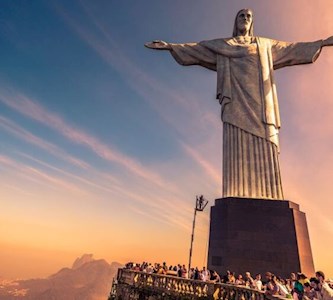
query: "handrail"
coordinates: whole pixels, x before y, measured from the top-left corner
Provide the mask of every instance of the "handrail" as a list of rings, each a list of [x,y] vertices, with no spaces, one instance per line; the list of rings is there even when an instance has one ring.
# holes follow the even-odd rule
[[[255,290],[247,287],[229,284],[221,283],[206,282],[198,280],[188,279],[167,275],[155,274],[125,269],[118,269],[117,284],[118,286],[125,285],[135,290],[155,294],[165,295],[177,297],[181,296],[185,297],[198,298],[205,297],[203,298],[216,300],[223,299],[258,300],[287,299],[280,296],[271,296],[266,294],[262,291]]]

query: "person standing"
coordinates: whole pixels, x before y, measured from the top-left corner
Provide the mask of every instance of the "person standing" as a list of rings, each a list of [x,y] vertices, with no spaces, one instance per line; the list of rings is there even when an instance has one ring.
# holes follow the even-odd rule
[[[210,280],[210,273],[208,269],[205,268],[207,267],[203,267],[203,270],[201,272],[201,279],[202,281],[206,281]]]
[[[256,289],[260,291],[263,289],[263,284],[261,280],[261,274],[257,274],[255,280],[254,279],[255,287]]]
[[[322,271],[318,271],[314,274],[316,274],[316,277],[319,282],[319,286],[321,294],[323,300],[333,300],[333,290],[328,284],[325,280],[325,275]]]

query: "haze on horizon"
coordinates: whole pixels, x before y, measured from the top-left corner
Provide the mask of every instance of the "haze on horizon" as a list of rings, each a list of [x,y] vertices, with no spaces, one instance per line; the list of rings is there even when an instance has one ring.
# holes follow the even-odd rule
[[[305,1],[280,0],[276,3],[260,0],[251,2],[243,0],[227,1],[178,0],[162,1],[67,1],[47,2],[39,0],[31,2],[3,0],[1,4],[0,51],[2,62],[0,72],[0,241],[0,278],[27,278],[48,276],[62,267],[71,265],[73,260],[84,253],[94,253],[95,257],[117,262],[138,261],[187,263],[195,195],[203,194],[212,203],[221,196],[221,134],[220,107],[215,98],[215,73],[198,67],[181,68],[166,52],[153,52],[143,47],[143,43],[156,39],[172,42],[188,42],[230,36],[236,11],[247,6],[254,10],[254,34],[286,41],[313,41],[333,35],[333,15],[331,0]],[[331,251],[333,233],[331,183],[333,168],[333,48],[323,50],[315,64],[280,70],[275,73],[282,120],[280,161],[285,198],[298,203],[307,216],[315,267],[333,277],[333,263]],[[197,220],[193,265],[203,266],[206,262],[209,215],[208,208]]]

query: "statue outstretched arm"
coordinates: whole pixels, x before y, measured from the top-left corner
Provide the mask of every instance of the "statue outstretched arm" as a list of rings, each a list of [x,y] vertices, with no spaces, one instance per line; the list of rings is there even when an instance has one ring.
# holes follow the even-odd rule
[[[143,44],[148,48],[158,50],[171,50],[171,48],[170,44],[164,41],[160,40],[154,40],[154,41]]]
[[[295,42],[295,43],[273,40],[271,40],[272,57],[273,61],[274,69],[278,69],[283,67],[296,65],[307,64],[315,62],[320,55],[321,49],[326,41],[327,45],[332,41],[329,39],[324,41],[320,40],[313,42]]]
[[[328,38],[323,41],[322,45],[323,47],[328,46],[333,46],[333,36],[332,36]]]
[[[156,50],[168,50],[176,61],[181,65],[186,66],[195,65],[199,65],[212,70],[216,71],[216,53],[203,46],[199,43],[189,43],[181,44],[169,43],[164,41],[158,40],[154,40],[156,41],[149,42],[145,44],[145,47]]]

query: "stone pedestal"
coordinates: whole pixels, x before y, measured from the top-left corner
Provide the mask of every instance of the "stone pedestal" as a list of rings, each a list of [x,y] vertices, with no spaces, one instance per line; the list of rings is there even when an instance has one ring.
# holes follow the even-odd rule
[[[208,268],[214,270],[223,275],[228,270],[243,274],[248,270],[253,275],[260,272],[263,276],[267,271],[288,278],[291,272],[302,272],[311,277],[314,273],[314,267],[305,213],[301,212],[298,204],[284,200],[272,200],[237,198],[224,198],[215,200],[215,205],[211,209],[209,246],[208,255]]]

